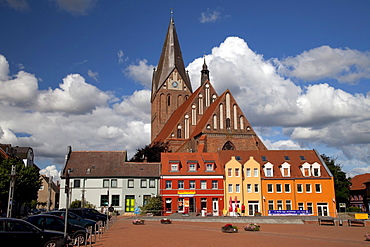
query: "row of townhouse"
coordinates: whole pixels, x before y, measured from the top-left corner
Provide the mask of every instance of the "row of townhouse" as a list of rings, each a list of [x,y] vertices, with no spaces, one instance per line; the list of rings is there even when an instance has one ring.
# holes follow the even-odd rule
[[[161,163],[137,162],[127,162],[126,151],[70,151],[67,156],[62,178],[69,172],[70,188],[70,202],[76,200],[86,200],[100,208],[111,204],[122,213],[134,212],[137,207],[145,205],[149,198],[156,195],[161,195],[163,199],[163,214],[168,215],[174,213],[199,213],[203,212],[214,216],[242,214],[248,216],[258,213],[265,215],[299,214],[306,215],[335,216],[336,212],[333,177],[318,153],[313,150],[263,150],[243,151],[223,150],[216,153],[161,153]],[[66,207],[66,194],[61,191],[60,207]],[[61,183],[61,189],[65,188],[65,179]]]

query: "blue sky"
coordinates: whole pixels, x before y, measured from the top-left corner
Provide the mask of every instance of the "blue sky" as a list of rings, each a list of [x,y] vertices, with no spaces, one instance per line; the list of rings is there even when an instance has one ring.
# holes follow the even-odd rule
[[[370,171],[370,119],[370,50],[370,0],[296,1],[291,0],[273,1],[154,1],[42,0],[38,1],[16,0],[0,0],[0,142],[33,147],[36,154],[36,163],[47,173],[54,174],[61,169],[67,146],[71,145],[73,150],[128,150],[130,156],[139,148],[150,142],[149,107],[149,93],[152,69],[157,65],[169,22],[172,7],[175,22],[185,63],[189,70],[194,89],[199,86],[202,59],[205,54],[210,71],[212,82],[219,94],[229,88],[251,123],[270,149],[316,149],[320,152],[336,158],[350,176]]]

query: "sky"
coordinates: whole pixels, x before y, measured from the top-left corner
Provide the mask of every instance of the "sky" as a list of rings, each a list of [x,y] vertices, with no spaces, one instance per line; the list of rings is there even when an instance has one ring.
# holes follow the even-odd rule
[[[350,177],[370,171],[370,0],[321,0],[299,1],[295,0],[225,1],[218,0],[188,1],[177,0],[167,1],[136,0],[116,1],[86,0],[0,0],[0,143],[33,147],[35,154],[35,162],[41,169],[41,173],[59,179],[68,145],[75,151],[90,150],[128,150],[128,159],[140,148],[150,143],[150,95],[152,71],[157,65],[172,12],[183,56],[194,89],[198,88],[204,56],[210,71],[211,82],[219,94],[229,89],[258,135],[269,149],[313,149],[334,159]]]

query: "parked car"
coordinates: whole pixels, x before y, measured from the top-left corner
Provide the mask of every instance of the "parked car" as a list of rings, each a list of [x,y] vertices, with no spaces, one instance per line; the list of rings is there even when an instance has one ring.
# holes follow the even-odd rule
[[[93,227],[96,225],[96,221],[88,219],[85,219],[76,214],[72,212],[68,211],[68,222],[72,224],[81,226],[85,228]],[[43,214],[48,214],[58,216],[63,219],[64,219],[65,215],[65,211],[50,211]]]
[[[45,214],[37,214],[39,215],[34,215],[25,217],[24,220],[27,221],[43,230],[52,230],[62,232],[64,232],[65,226],[65,220],[64,220],[57,216]],[[81,226],[71,224],[67,222],[67,232],[70,237],[75,244],[79,243],[80,246],[84,244],[87,233],[87,229]]]
[[[105,215],[107,214],[102,214],[96,210],[88,208],[71,208],[67,210],[71,212],[72,212],[82,217],[82,218],[89,219],[96,221],[99,224],[103,222],[106,222],[109,216]],[[65,209],[64,210],[65,212]]]
[[[62,232],[46,230],[43,230],[23,220],[10,218],[0,218],[0,235],[1,245],[10,246],[46,247],[58,247],[65,246],[67,243]]]

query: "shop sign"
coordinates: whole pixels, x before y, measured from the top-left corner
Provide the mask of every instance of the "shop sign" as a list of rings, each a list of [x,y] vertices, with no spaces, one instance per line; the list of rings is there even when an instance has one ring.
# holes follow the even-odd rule
[[[194,197],[194,196],[196,193],[196,191],[192,190],[178,190],[178,193],[179,197]]]

